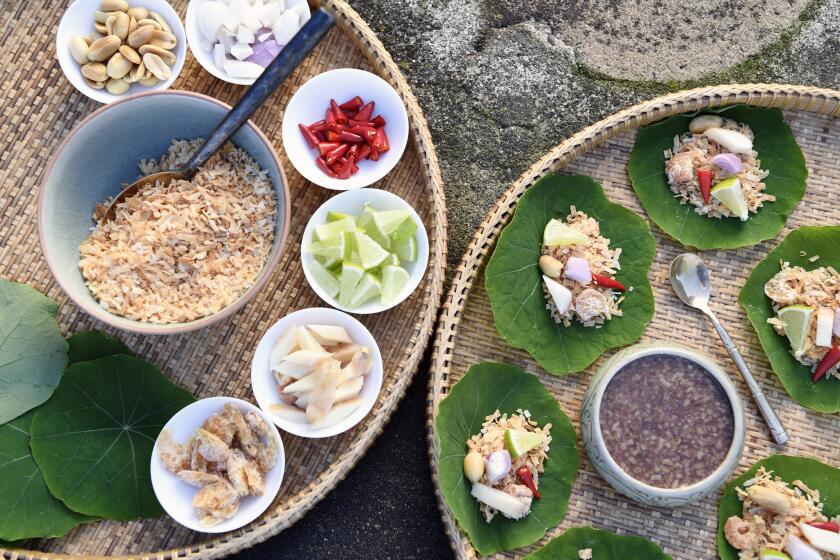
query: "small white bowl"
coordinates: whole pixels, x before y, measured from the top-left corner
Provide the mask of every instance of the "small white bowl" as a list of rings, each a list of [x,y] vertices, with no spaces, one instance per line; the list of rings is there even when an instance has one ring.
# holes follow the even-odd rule
[[[384,369],[380,350],[374,338],[364,325],[354,318],[337,310],[326,308],[308,308],[291,313],[272,325],[259,342],[252,362],[251,383],[256,400],[267,416],[282,430],[304,438],[323,438],[335,436],[352,428],[365,418],[377,400],[383,381]],[[365,378],[361,393],[362,403],[353,413],[342,421],[330,427],[318,429],[314,429],[307,423],[294,422],[280,418],[270,411],[270,406],[281,402],[276,381],[271,370],[270,354],[279,337],[290,328],[308,324],[318,324],[342,326],[356,343],[369,348],[373,359],[373,368]]]
[[[186,56],[186,35],[181,19],[169,3],[164,0],[128,0],[130,7],[144,7],[161,15],[170,27],[177,40],[177,44],[173,52],[177,58],[175,66],[171,68],[172,76],[167,80],[150,87],[134,83],[126,93],[121,95],[113,95],[104,89],[98,90],[91,87],[86,83],[81,73],[81,66],[74,60],[69,51],[68,44],[70,37],[74,35],[86,36],[94,32],[94,11],[99,10],[101,0],[75,0],[66,10],[60,21],[56,36],[56,52],[62,71],[76,89],[90,98],[105,104],[125,98],[130,95],[151,91],[168,89],[177,78],[183,67]]]
[[[336,308],[353,314],[370,314],[382,312],[398,305],[410,296],[422,280],[427,267],[429,255],[429,241],[424,225],[416,211],[405,200],[389,192],[378,189],[362,189],[339,194],[331,198],[315,211],[305,228],[301,242],[301,258],[304,274],[310,286],[323,301]],[[410,278],[397,300],[386,304],[378,297],[356,308],[343,307],[336,298],[332,297],[315,281],[311,268],[316,258],[303,249],[313,241],[315,226],[327,223],[327,215],[330,211],[360,216],[367,201],[377,210],[408,210],[418,227],[415,236],[417,243],[418,255],[415,263],[400,263],[408,271]]]
[[[211,527],[203,527],[192,503],[193,497],[199,489],[181,481],[164,467],[159,457],[156,444],[151,457],[151,481],[157,498],[164,509],[175,521],[192,530],[207,533],[224,533],[243,527],[261,515],[271,504],[278,493],[282,483],[285,467],[285,457],[282,439],[268,416],[253,404],[232,397],[210,397],[191,404],[181,410],[171,418],[164,428],[170,430],[175,441],[186,443],[208,417],[215,413],[221,412],[225,404],[232,403],[244,412],[253,411],[259,414],[270,428],[272,436],[276,438],[279,450],[276,466],[265,475],[265,493],[261,496],[250,496],[243,498],[235,515],[231,518]]]
[[[325,72],[314,77],[299,88],[287,105],[283,119],[282,136],[285,150],[294,167],[309,181],[331,190],[351,190],[366,187],[381,179],[394,168],[402,156],[408,140],[408,119],[405,107],[397,92],[384,80],[376,75],[362,70],[347,68]],[[386,121],[386,131],[390,144],[390,150],[382,154],[378,161],[364,160],[358,163],[359,171],[346,180],[331,178],[318,168],[315,162],[318,153],[317,149],[310,149],[297,126],[302,123],[308,125],[322,120],[332,98],[340,104],[358,95],[366,102],[375,101],[374,116],[380,114]]]

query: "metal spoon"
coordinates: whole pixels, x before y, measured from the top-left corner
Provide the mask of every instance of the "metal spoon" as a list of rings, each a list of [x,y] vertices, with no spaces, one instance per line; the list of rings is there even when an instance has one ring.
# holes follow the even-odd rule
[[[103,220],[108,221],[114,218],[117,205],[136,192],[143,185],[159,181],[163,184],[180,179],[190,180],[200,167],[234,135],[315,47],[334,24],[333,16],[319,8],[306,23],[280,52],[234,106],[217,125],[202,145],[181,169],[163,171],[140,178],[119,193],[110,204],[104,215]]]
[[[685,253],[677,257],[672,261],[670,269],[670,280],[673,288],[678,297],[689,306],[701,311],[708,317],[740,372],[755,401],[760,412],[768,426],[775,442],[780,445],[784,445],[789,439],[784,427],[768,402],[757,382],[751,373],[731,338],[710,308],[708,304],[711,292],[710,277],[706,266],[698,256],[690,253]]]

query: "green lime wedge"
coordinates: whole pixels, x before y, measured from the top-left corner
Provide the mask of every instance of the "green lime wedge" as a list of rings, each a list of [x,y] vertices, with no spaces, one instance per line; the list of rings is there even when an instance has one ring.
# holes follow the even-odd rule
[[[749,217],[747,204],[744,198],[739,179],[736,177],[731,177],[718,182],[711,190],[711,196],[719,201],[743,221],[746,221]]]
[[[316,256],[315,259],[317,261],[325,268],[329,269],[333,269],[340,265],[342,261],[339,259],[331,258],[327,258],[319,256]]]
[[[371,203],[365,203],[362,213],[357,220],[357,227],[367,233],[371,232],[373,220],[373,216],[376,212],[370,204]]]
[[[323,241],[339,235],[345,232],[352,232],[356,230],[356,221],[351,217],[315,226],[315,237],[317,241]]]
[[[328,259],[335,259],[344,260],[349,258],[352,246],[352,244],[349,231],[322,241],[316,241],[305,248],[305,252]]]
[[[348,307],[351,299],[356,288],[365,273],[364,269],[353,262],[343,261],[340,277],[340,289],[338,298],[339,302],[342,306]]]
[[[815,308],[809,306],[799,305],[794,305],[783,308],[778,312],[778,316],[785,324],[784,331],[789,340],[794,353],[798,354],[804,351],[810,328],[811,321],[814,314]]]
[[[319,262],[316,260],[310,264],[310,271],[316,284],[320,287],[331,297],[336,297],[340,291],[340,284],[338,279],[325,267]]]
[[[379,266],[390,254],[379,244],[369,236],[357,230],[352,234],[356,250],[358,253],[358,262],[366,271]]]
[[[408,237],[414,237],[417,227],[417,223],[412,219],[408,219],[404,221],[390,234],[390,238],[393,245],[402,244]]]
[[[400,261],[399,257],[395,254],[391,253],[387,259],[383,262],[382,266],[392,265],[396,266],[400,265]]]
[[[545,439],[543,435],[530,432],[510,429],[506,429],[504,433],[504,439],[505,445],[513,460],[544,443]]]
[[[331,211],[328,211],[327,218],[327,222],[333,222],[338,221],[349,218],[355,221],[354,217],[348,214]]]
[[[760,560],[791,560],[790,556],[780,551],[766,548],[760,550]]]
[[[376,277],[369,273],[365,273],[359,282],[347,306],[350,308],[356,308],[382,293],[382,283]]]
[[[565,223],[557,219],[553,219],[549,221],[544,230],[543,241],[543,245],[553,247],[563,247],[571,245],[587,245],[589,240],[586,235]]]
[[[416,262],[418,255],[418,250],[416,238],[414,236],[410,236],[400,243],[394,243],[391,248],[391,251],[399,258],[400,262]]]
[[[382,301],[389,304],[398,301],[403,290],[410,278],[409,273],[402,267],[393,265],[383,266],[382,273],[383,278],[382,283]]]
[[[390,210],[388,211],[381,211],[373,213],[373,221],[378,230],[380,230],[384,235],[389,236],[404,222],[411,217],[407,210]]]

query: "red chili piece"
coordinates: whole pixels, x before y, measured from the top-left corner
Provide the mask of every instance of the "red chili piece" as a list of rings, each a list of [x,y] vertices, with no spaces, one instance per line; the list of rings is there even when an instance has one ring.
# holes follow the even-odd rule
[[[325,131],[326,129],[326,124],[325,120],[321,120],[308,126],[308,128],[314,132],[317,131]]]
[[[327,165],[330,165],[345,154],[350,147],[346,144],[340,144],[338,148],[333,149],[324,156],[326,161]]]
[[[360,108],[355,116],[355,120],[364,121],[370,121],[372,116],[375,104],[372,100]]]
[[[834,345],[825,355],[816,367],[812,375],[812,381],[815,382],[819,381],[829,370],[840,362],[840,347]]]
[[[596,274],[592,274],[593,283],[601,287],[622,291],[626,290],[625,286],[616,280],[611,278]]]
[[[368,144],[361,144],[357,152],[356,162],[363,160],[370,154],[371,149]]]
[[[540,499],[541,497],[533,480],[532,474],[530,470],[527,466],[522,466],[517,469],[515,473],[517,478],[526,486],[530,489],[536,499]]]
[[[346,131],[342,131],[340,134],[340,142],[358,143],[363,142],[363,138],[356,134]]]
[[[354,165],[353,160],[348,158],[343,165],[338,175],[338,179],[348,179],[351,175],[353,173],[353,169]]]
[[[339,142],[340,138],[340,134],[335,132],[329,129],[326,133],[326,140],[330,142]]]
[[[299,124],[299,128],[310,149],[315,148],[318,144],[318,140],[311,130],[303,124]]]
[[[373,122],[363,121],[357,120],[353,118],[348,119],[348,127],[352,128],[355,127],[366,127],[375,128],[374,124]]]
[[[339,105],[339,108],[345,111],[356,111],[365,104],[360,96],[355,96],[355,97]]]
[[[347,124],[348,119],[342,110],[334,99],[330,99],[330,109],[333,114],[335,118],[336,123],[342,126],[342,127]]]
[[[698,182],[704,203],[709,204],[711,201],[711,184],[712,174],[710,169],[702,168],[695,168],[695,172]]]
[[[323,158],[319,157],[316,160],[316,165],[327,175],[332,178],[338,178],[338,174],[328,167]]]
[[[374,127],[379,128],[383,127],[387,124],[386,123],[385,119],[380,115],[376,115],[371,122],[372,123]]]
[[[840,524],[833,522],[811,522],[807,523],[807,524],[816,528],[836,533],[840,533]]]
[[[331,151],[339,147],[341,144],[337,142],[322,142],[318,144],[319,154],[324,156]]]
[[[378,161],[380,157],[380,153],[376,150],[372,148],[371,149],[369,156],[368,154],[368,158],[372,161]]]
[[[386,133],[383,127],[379,129],[376,129],[376,134],[371,144],[371,148],[375,149],[381,153],[386,152],[390,149],[389,141]]]

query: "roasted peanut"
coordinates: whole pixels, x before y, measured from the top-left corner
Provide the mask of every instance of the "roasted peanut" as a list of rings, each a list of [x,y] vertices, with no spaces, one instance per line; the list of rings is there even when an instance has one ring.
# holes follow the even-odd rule
[[[139,26],[136,30],[128,36],[127,41],[130,46],[135,49],[139,48],[142,45],[149,43],[152,39],[153,33],[157,31],[153,26],[149,25]]]
[[[133,64],[140,64],[142,60],[140,55],[146,53],[139,53],[127,45],[123,45],[119,47],[119,52],[122,56]]]
[[[152,76],[142,79],[138,80],[139,84],[145,87],[150,87],[155,85],[159,82],[158,78],[153,75]]]
[[[94,25],[95,31],[101,35],[108,35],[107,26],[103,23],[95,22]]]
[[[124,77],[125,80],[130,83],[138,82],[143,79],[147,77],[147,71],[145,65],[141,59],[140,63],[132,68],[128,75],[129,76]]]
[[[127,92],[130,86],[125,80],[116,78],[112,78],[107,81],[105,85],[105,89],[110,93],[115,95],[119,95],[123,94]]]
[[[114,35],[109,35],[93,42],[90,46],[88,52],[88,59],[91,61],[105,61],[117,51],[121,43],[120,39]]]
[[[110,78],[119,79],[126,75],[132,68],[133,64],[120,53],[118,52],[113,55],[108,61],[106,68],[107,74]]]
[[[150,11],[149,16],[160,24],[162,28],[162,30],[168,33],[172,33],[171,28],[166,21],[161,15],[156,12]]]
[[[105,86],[105,82],[94,81],[87,78],[88,77],[83,77],[84,80],[87,85],[94,89],[95,89],[99,90],[104,88]]]
[[[539,267],[544,274],[550,278],[555,279],[559,277],[563,269],[563,263],[550,255],[542,255],[538,260]]]
[[[138,27],[138,24],[136,19],[132,16],[129,18],[129,22],[128,33],[129,35],[135,31]]]
[[[149,16],[149,12],[146,8],[137,6],[138,7],[131,7],[127,10],[127,14],[131,17],[133,17],[137,20],[145,19]]]
[[[170,51],[151,44],[140,46],[139,51],[140,55],[144,55],[147,53],[152,53],[157,55],[170,67],[174,66],[177,60],[175,54]]]
[[[105,23],[106,28],[108,36],[109,35],[114,35],[113,30],[114,22],[116,21],[116,17],[114,14],[110,14]]]
[[[125,12],[118,12],[114,17],[114,21],[112,25],[111,32],[123,41],[127,38],[130,22],[130,18]]]
[[[148,53],[143,56],[143,62],[147,69],[158,79],[162,81],[168,80],[171,76],[171,71],[169,67],[161,58],[161,57],[153,53]]]
[[[177,43],[177,38],[172,34],[164,31],[156,30],[152,33],[152,38],[148,43],[168,50],[174,49]]]
[[[88,61],[88,56],[89,46],[83,37],[77,36],[71,36],[68,42],[68,47],[72,57],[79,64],[86,64]]]
[[[108,18],[113,15],[111,12],[97,11],[94,12],[94,16],[95,22],[99,23],[104,24],[106,23]]]
[[[100,10],[106,12],[112,12],[116,11],[125,12],[130,8],[126,0],[102,0],[100,7]]]
[[[483,475],[485,470],[484,458],[477,451],[471,451],[464,457],[464,473],[468,480],[474,483],[479,481]]]
[[[158,22],[153,19],[149,18],[145,18],[138,21],[138,27],[143,26],[149,25],[153,26],[157,30],[163,31],[162,26]]]
[[[81,67],[81,71],[82,75],[92,81],[99,82],[103,82],[107,80],[107,70],[105,65],[99,62],[89,62]]]

